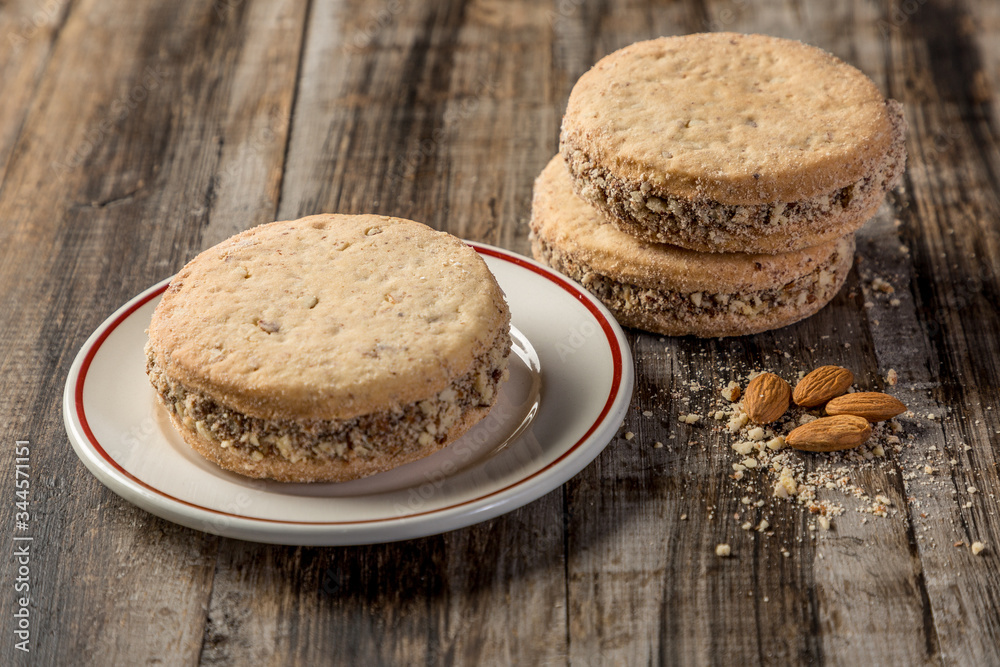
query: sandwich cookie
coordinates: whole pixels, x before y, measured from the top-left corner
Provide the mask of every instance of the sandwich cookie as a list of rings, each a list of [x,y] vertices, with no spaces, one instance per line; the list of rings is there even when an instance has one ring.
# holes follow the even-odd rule
[[[488,413],[507,374],[510,317],[503,293],[478,252],[454,237],[412,221],[380,216],[317,215],[297,220],[271,223],[245,231],[198,255],[174,277],[152,317],[146,349],[148,375],[173,424],[191,447],[225,469],[251,477],[297,482],[343,481],[375,474],[427,456],[455,440]]]
[[[843,284],[853,262],[854,242],[853,233],[813,247],[777,254],[701,253],[668,245],[645,242],[604,223],[602,214],[573,193],[572,180],[561,156],[554,157],[535,182],[531,217],[532,247],[535,258],[579,282],[603,302],[621,324],[665,335],[690,335],[712,337],[752,334],[782,327],[814,314],[834,297]]]
[[[874,214],[887,192],[896,182],[905,164],[905,123],[899,103],[886,100],[865,74],[820,49],[799,42],[760,35],[709,33],[642,41],[608,55],[582,76],[572,90],[562,125],[560,149],[567,162],[577,192],[604,212],[609,222],[621,230],[650,241],[668,243],[703,252],[777,253],[818,245],[857,230]]]

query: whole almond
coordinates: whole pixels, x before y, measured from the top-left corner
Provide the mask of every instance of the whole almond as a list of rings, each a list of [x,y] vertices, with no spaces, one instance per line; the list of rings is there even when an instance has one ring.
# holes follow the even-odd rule
[[[825,365],[817,368],[809,373],[799,381],[794,390],[793,399],[796,404],[803,407],[813,407],[821,405],[834,398],[844,394],[854,381],[853,373],[845,368],[833,365]]]
[[[743,407],[752,422],[759,424],[766,424],[774,422],[782,416],[789,407],[791,391],[789,384],[773,373],[762,373],[749,382],[744,395]]]
[[[786,445],[800,450],[818,452],[827,452],[854,448],[865,442],[871,434],[871,426],[865,418],[849,415],[840,415],[813,420],[792,430],[785,438]]]
[[[870,422],[877,422],[890,419],[906,411],[906,405],[894,397],[880,392],[859,392],[851,394],[846,394],[830,401],[825,408],[828,415],[851,415],[862,417]]]

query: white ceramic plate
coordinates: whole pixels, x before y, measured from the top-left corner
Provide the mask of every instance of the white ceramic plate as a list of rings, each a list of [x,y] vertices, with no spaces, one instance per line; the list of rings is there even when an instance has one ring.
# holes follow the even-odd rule
[[[486,261],[506,295],[511,310],[514,351],[510,362],[511,374],[489,416],[459,440],[427,458],[372,477],[344,483],[292,484],[247,479],[220,469],[193,452],[176,433],[158,405],[145,373],[145,330],[168,281],[161,282],[128,302],[98,328],[79,352],[70,371],[64,394],[64,419],[70,441],[81,460],[101,482],[123,498],[160,517],[202,531],[254,541],[303,545],[341,545],[386,542],[430,535],[474,524],[513,510],[560,486],[594,459],[614,436],[630,401],[634,381],[631,355],[621,329],[603,306],[573,282],[535,262],[497,248],[472,243]]]

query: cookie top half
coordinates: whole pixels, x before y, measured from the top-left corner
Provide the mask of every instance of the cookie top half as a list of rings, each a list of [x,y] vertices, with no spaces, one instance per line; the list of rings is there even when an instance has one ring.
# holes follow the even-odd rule
[[[892,130],[883,95],[866,75],[823,50],[795,41],[766,36],[731,33],[704,33],[638,42],[604,57],[579,79],[571,93],[562,126],[561,149],[565,155],[581,150],[593,164],[627,181],[647,182],[657,189],[688,198],[707,198],[724,204],[743,205],[779,201],[798,201],[848,185],[869,174],[890,147]]]
[[[155,311],[148,331],[150,347],[167,376],[247,415],[269,419],[347,419],[377,411],[388,410],[433,396],[467,371],[495,340],[497,329],[508,325],[509,315],[501,288],[478,253],[455,237],[409,220],[369,215],[320,215],[262,225],[237,235],[198,255],[175,276]]]
[[[853,242],[853,235],[807,248],[778,254],[723,253],[702,253],[670,245],[647,242],[620,231],[606,222],[604,216],[573,192],[571,177],[561,156],[557,154],[536,179],[532,204],[531,230],[535,236],[564,255],[615,281],[659,291],[726,293],[755,292],[778,288],[813,270],[837,251],[850,252]]]

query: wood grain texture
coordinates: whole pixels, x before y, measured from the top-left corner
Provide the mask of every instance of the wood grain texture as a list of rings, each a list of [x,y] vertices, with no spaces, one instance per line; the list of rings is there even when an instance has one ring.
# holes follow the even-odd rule
[[[900,238],[914,256],[912,265],[887,243],[872,248],[873,265],[883,261],[908,279],[916,312],[881,313],[889,330],[876,350],[886,363],[904,367],[917,413],[938,415],[921,435],[921,443],[939,450],[940,472],[932,476],[918,476],[908,487],[917,542],[942,656],[948,660],[971,664],[1000,663],[1000,618],[995,591],[1000,582],[1000,570],[979,563],[964,546],[976,541],[993,544],[999,539],[993,504],[1000,489],[997,448],[1000,420],[995,400],[983,399],[982,388],[1000,386],[1000,358],[996,353],[999,316],[996,306],[1000,252],[996,159],[1000,152],[991,99],[983,94],[987,76],[971,33],[977,22],[989,19],[985,3],[974,9],[958,3],[928,3],[889,33],[888,53],[908,77],[890,77],[886,85],[908,93],[907,111],[913,115],[907,188],[900,200]],[[904,329],[914,318],[923,325],[910,346],[900,346],[892,331]],[[925,349],[929,353],[921,360],[907,358]],[[922,464],[914,456],[903,463]]]
[[[38,82],[52,52],[53,46],[65,19],[69,4],[68,0],[54,0],[41,4],[25,0],[0,5],[0,35],[0,80],[5,82],[5,102],[0,107],[0,183],[2,183],[10,153],[24,123],[28,110],[36,92]]]
[[[803,0],[643,2],[457,0],[437,3],[378,0],[178,3],[20,0],[0,4],[0,71],[6,96],[0,115],[0,286],[0,431],[0,488],[14,491],[13,442],[32,442],[32,655],[0,641],[0,664],[461,664],[748,664],[1000,664],[1000,310],[1000,109],[1000,8],[989,0],[807,2]],[[904,107],[910,129],[905,180],[859,236],[856,267],[835,302],[805,323],[753,337],[723,340],[667,339],[630,330],[638,384],[624,427],[598,459],[562,488],[517,511],[466,529],[402,543],[349,548],[277,547],[220,538],[160,521],[118,498],[88,474],[68,446],[60,414],[62,386],[74,355],[92,330],[123,301],[178,269],[197,252],[253,224],[325,211],[384,213],[417,219],[458,235],[527,253],[531,183],[556,150],[562,111],[575,80],[603,55],[637,40],[703,30],[761,32],[812,42],[855,64]],[[762,368],[786,377],[828,362],[851,368],[860,388],[890,391],[915,413],[902,420],[913,444],[855,472],[857,484],[891,500],[888,517],[864,515],[861,501],[837,497],[847,510],[827,533],[811,530],[811,516],[789,503],[746,504],[742,498],[767,496],[765,476],[753,486],[732,481],[730,438],[707,424],[679,424],[681,413],[705,413],[720,385]],[[140,447],[148,425],[136,423],[119,446]],[[0,503],[0,526],[13,526],[13,503]],[[877,277],[895,286],[891,297],[871,287]],[[771,524],[765,533],[740,528],[763,519]],[[17,571],[10,560],[0,570],[9,584]],[[718,543],[731,545],[731,557],[715,556]],[[978,557],[969,550],[975,540],[989,545]]]
[[[683,444],[691,439],[690,428],[677,423],[677,415],[688,410],[676,400],[690,395],[690,381],[716,388],[732,377],[719,377],[718,366],[734,364],[741,372],[769,369],[785,377],[828,363],[846,366],[865,382],[877,377],[868,323],[858,300],[848,296],[859,291],[858,277],[853,274],[844,292],[823,312],[801,324],[745,340],[716,342],[670,339],[663,341],[640,334],[635,345],[647,344],[649,350],[638,354],[637,373],[650,383],[644,393],[641,384],[626,429],[637,434],[626,451],[608,449],[600,460],[614,458],[613,473],[600,476],[617,483],[633,469],[641,478],[638,506],[631,506],[611,484],[605,504],[614,516],[568,510],[580,523],[571,525],[572,536],[588,525],[631,525],[623,517],[648,515],[649,487],[664,489],[663,506],[673,509],[670,529],[661,532],[660,542],[687,546],[676,555],[664,544],[649,550],[641,534],[624,533],[622,552],[633,553],[640,549],[650,563],[644,573],[663,572],[664,588],[690,586],[691,592],[673,591],[677,604],[647,610],[617,623],[630,631],[658,638],[656,643],[637,641],[634,635],[618,643],[604,637],[607,622],[620,618],[619,600],[635,595],[635,581],[608,581],[607,560],[612,554],[585,561],[581,576],[590,585],[579,593],[581,607],[594,606],[598,611],[577,632],[586,644],[602,646],[609,661],[632,665],[659,660],[689,664],[751,662],[755,664],[816,662],[851,663],[877,652],[908,664],[920,664],[935,655],[934,638],[923,638],[926,605],[920,594],[922,572],[910,553],[906,516],[865,523],[854,513],[838,519],[838,537],[813,543],[800,511],[780,506],[762,516],[741,506],[742,487],[725,483],[731,461],[726,438],[698,432],[695,448]],[[701,20],[724,24],[724,29],[805,38],[796,27],[795,15],[782,5],[743,7],[721,4],[706,7]],[[870,471],[865,487],[885,490],[899,502],[904,495],[893,469]],[[810,42],[837,52],[829,38],[853,32],[852,27],[808,36]],[[772,538],[739,528],[745,520],[757,524],[766,517],[775,529]],[[737,557],[724,560],[715,557],[714,546],[729,543]],[[667,448],[649,449],[656,440],[686,451],[681,461]],[[650,469],[675,481],[651,485]],[[878,606],[858,605],[859,593],[879,600]],[[692,511],[678,509],[692,496],[698,504]],[[569,483],[570,487],[596,471],[593,467]],[[793,350],[795,355],[787,359],[774,350]],[[639,521],[636,530],[650,529],[648,522]],[[601,592],[592,600],[590,590]]]
[[[372,211],[417,219],[466,237],[497,243],[524,235],[513,212],[527,205],[531,184],[517,176],[543,165],[555,145],[523,152],[540,128],[514,119],[520,90],[535,88],[546,70],[526,66],[538,55],[531,32],[502,48],[510,22],[520,15],[501,3],[450,7],[399,3],[380,6],[318,5],[311,11],[278,218],[288,218],[321,211],[357,212]],[[208,664],[316,664],[336,655],[345,664],[425,664],[553,663],[565,661],[565,620],[561,494],[555,493],[523,510],[476,527],[409,543],[347,549],[276,549],[267,546],[225,543],[215,579],[203,660]],[[254,592],[252,614],[248,614],[247,578]],[[462,45],[479,40],[493,47],[475,49]]]
[[[227,18],[210,2],[169,7],[152,3],[126,8],[102,2],[79,2],[71,7],[31,99],[30,110],[11,149],[0,198],[3,241],[7,249],[0,270],[3,312],[21,314],[0,323],[4,443],[27,438],[32,444],[32,573],[33,651],[24,657],[11,642],[0,642],[0,664],[18,664],[26,656],[34,664],[193,664],[200,655],[212,586],[217,538],[161,521],[109,494],[74,457],[61,424],[61,386],[74,355],[91,331],[125,299],[179,268],[215,224],[221,238],[250,223],[274,217],[304,12],[297,3],[246,6]],[[136,422],[115,446],[141,447],[151,425]],[[3,488],[13,490],[13,448],[4,447]],[[232,182],[239,182],[241,201],[254,203],[253,216],[237,209],[230,197]],[[4,503],[4,526],[13,526],[12,503]],[[268,139],[258,129],[273,127]],[[12,580],[9,558],[4,573]]]

